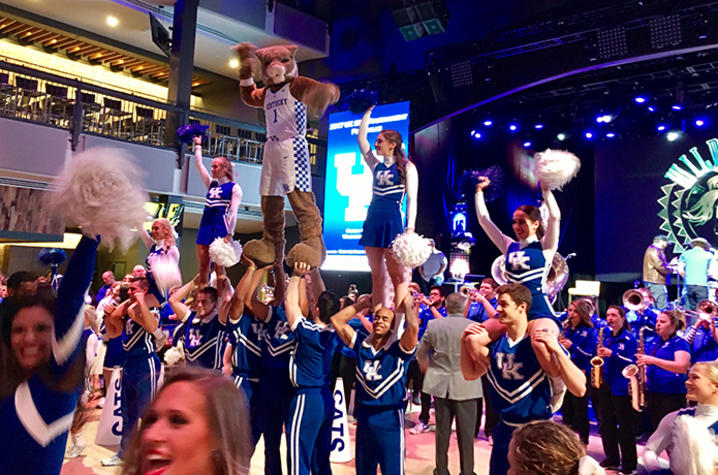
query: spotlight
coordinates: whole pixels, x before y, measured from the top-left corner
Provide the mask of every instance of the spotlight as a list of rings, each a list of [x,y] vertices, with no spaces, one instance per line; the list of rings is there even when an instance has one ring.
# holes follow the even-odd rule
[[[669,142],[673,142],[681,137],[681,132],[677,130],[672,130],[674,131],[671,131],[666,134],[666,138]]]
[[[109,15],[106,17],[106,21],[107,25],[114,28],[114,27],[118,26],[119,22],[118,18],[115,17],[111,15]]]
[[[528,149],[529,148],[532,146],[532,142],[530,141],[526,141],[523,143],[523,147]]]
[[[566,134],[562,133],[558,133],[556,137],[559,141],[564,141],[566,138]]]
[[[636,96],[634,99],[635,102],[639,104],[645,103],[646,102],[646,98],[642,96]]]
[[[534,128],[537,129],[543,129],[544,127],[544,125],[540,123],[538,123],[534,125]]]
[[[239,59],[233,58],[229,60],[229,67],[233,69],[237,69],[240,65]]]
[[[511,132],[514,132],[518,130],[518,125],[517,125],[513,123],[508,126],[510,127],[508,127]]]
[[[651,106],[648,106],[648,111],[652,113],[653,111],[654,113],[656,109],[654,108],[656,107]]]
[[[612,132],[608,132],[607,134],[606,132],[606,137],[609,138],[615,138],[616,134]]]
[[[668,127],[664,124],[659,124],[656,129],[660,132],[665,131],[667,128]]]
[[[593,133],[590,131],[586,131],[584,134],[585,138],[590,140],[591,139],[593,138]]]
[[[705,120],[701,119],[696,119],[695,121],[695,125],[698,127],[703,127],[705,124],[706,123]]]
[[[493,122],[490,120],[485,120],[483,123],[484,126],[489,127],[493,125]]]
[[[470,133],[470,136],[473,136],[474,135],[476,131],[472,129]]]
[[[482,134],[479,132],[475,132],[473,135],[475,139],[480,139],[482,138]]]
[[[675,104],[671,106],[671,109],[675,111],[679,111],[682,110],[682,106],[679,104]]]
[[[608,114],[603,114],[605,115],[600,115],[596,117],[596,122],[599,123],[609,123],[613,120],[613,116]]]

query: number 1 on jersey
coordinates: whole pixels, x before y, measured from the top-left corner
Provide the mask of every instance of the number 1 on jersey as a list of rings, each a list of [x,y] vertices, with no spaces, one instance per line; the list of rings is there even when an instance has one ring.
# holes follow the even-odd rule
[[[273,110],[274,114],[274,118],[273,122],[276,123],[277,123],[277,112],[276,108]]]

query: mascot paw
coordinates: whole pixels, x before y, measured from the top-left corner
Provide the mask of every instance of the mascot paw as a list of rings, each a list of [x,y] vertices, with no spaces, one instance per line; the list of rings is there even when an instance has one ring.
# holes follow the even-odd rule
[[[318,267],[321,263],[321,253],[317,250],[303,243],[298,243],[291,249],[287,255],[286,260],[287,265],[291,268],[294,268],[295,263],[303,262],[313,267]]]
[[[253,240],[246,243],[243,251],[245,255],[255,263],[259,268],[274,263],[276,258],[274,245],[272,242],[264,240]]]

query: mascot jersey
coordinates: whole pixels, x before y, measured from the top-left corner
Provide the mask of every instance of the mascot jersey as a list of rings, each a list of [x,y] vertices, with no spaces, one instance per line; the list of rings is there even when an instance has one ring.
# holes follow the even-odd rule
[[[400,207],[404,196],[405,188],[398,171],[396,162],[389,166],[379,161],[373,169],[373,182],[372,199],[363,228],[362,237],[359,241],[360,245],[373,247],[388,248],[395,237],[403,232],[403,222]]]
[[[519,242],[512,242],[509,246],[506,253],[505,270],[506,277],[509,282],[523,284],[531,291],[532,299],[532,305],[528,312],[528,321],[538,318],[553,318],[560,327],[560,323],[556,317],[545,293],[546,280],[552,264],[547,261],[540,241],[536,240],[521,248]]]
[[[196,241],[197,244],[210,245],[217,237],[225,237],[228,233],[230,218],[229,213],[233,190],[235,183],[231,181],[220,184],[214,179],[209,186],[205,201],[205,205],[201,219]]]
[[[71,258],[59,289],[54,322],[53,349],[47,368],[48,377],[42,378],[37,374],[18,385],[13,394],[0,398],[0,418],[2,425],[0,432],[0,456],[3,465],[0,472],[4,474],[60,474],[68,432],[71,426],[76,405],[82,391],[80,380],[75,388],[66,391],[48,386],[44,380],[63,379],[82,353],[82,329],[84,318],[84,297],[90,285],[95,263],[95,254],[99,242],[83,237]]]
[[[264,105],[267,141],[264,146],[262,172],[262,176],[260,184],[260,195],[281,196],[296,189],[307,192],[311,192],[311,173],[308,146],[306,138],[307,106],[290,94],[290,84],[288,82],[275,92],[268,87],[265,91]]]

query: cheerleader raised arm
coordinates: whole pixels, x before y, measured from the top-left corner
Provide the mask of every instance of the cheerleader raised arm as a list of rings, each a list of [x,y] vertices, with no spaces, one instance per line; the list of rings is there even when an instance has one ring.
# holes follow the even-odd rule
[[[201,136],[194,136],[194,149],[195,165],[203,182],[208,189],[204,208],[196,240],[196,248],[199,265],[200,284],[207,284],[209,280],[210,259],[209,254],[209,246],[216,238],[222,238],[228,243],[231,239],[235,229],[237,212],[242,199],[242,189],[234,180],[233,164],[225,157],[217,157],[212,160],[211,175],[202,163]],[[225,267],[214,264],[218,276],[225,275]]]
[[[408,282],[404,280],[405,268],[390,255],[391,244],[395,237],[405,231],[414,232],[417,210],[418,172],[403,150],[403,139],[397,131],[387,129],[380,132],[374,144],[376,155],[372,152],[367,137],[368,127],[373,106],[364,113],[361,121],[357,138],[363,159],[373,172],[373,187],[372,198],[363,228],[362,237],[359,242],[365,249],[372,275],[372,306],[375,311],[384,303],[384,273],[383,268],[384,262],[395,290],[394,308],[398,308],[400,303],[408,293]],[[407,197],[406,229],[401,214],[401,204],[405,193]]]

